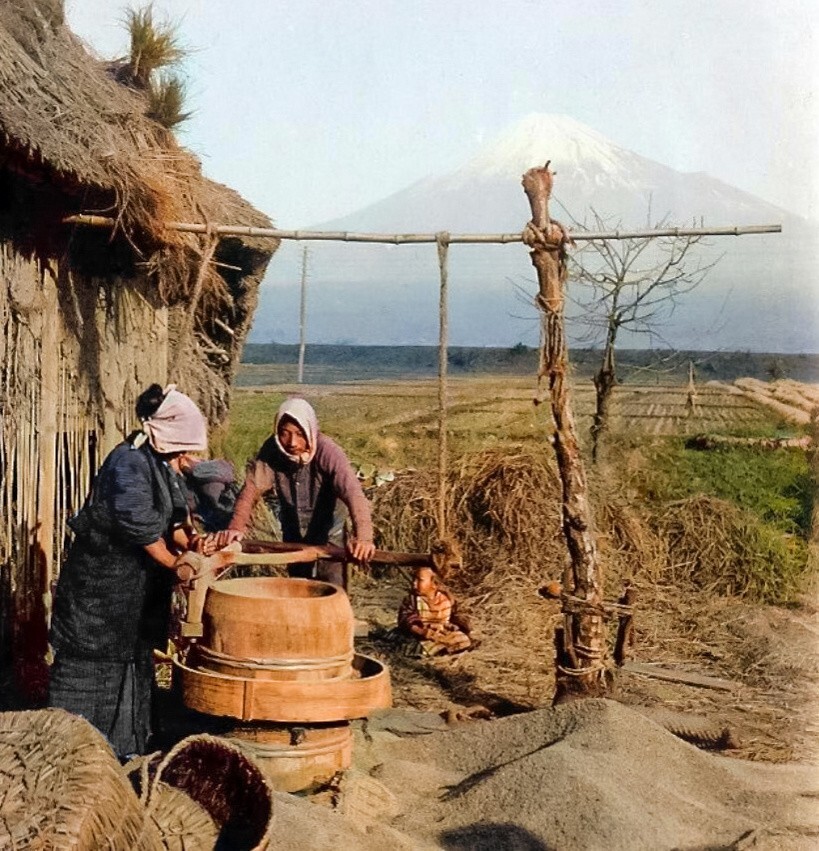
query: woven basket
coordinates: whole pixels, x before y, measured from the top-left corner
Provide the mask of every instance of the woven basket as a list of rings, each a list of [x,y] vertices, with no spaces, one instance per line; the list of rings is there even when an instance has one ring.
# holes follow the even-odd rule
[[[126,770],[145,808],[146,819],[162,838],[163,848],[174,851],[209,851],[216,845],[238,851],[265,851],[269,846],[272,828],[272,795],[261,770],[254,760],[236,746],[218,737],[202,734],[183,739],[164,756],[158,754],[133,761],[126,766]]]
[[[134,849],[158,851],[164,847],[158,831],[146,821],[144,808],[125,777],[112,750],[101,734],[84,719],[59,709],[0,713],[0,848],[62,849]]]

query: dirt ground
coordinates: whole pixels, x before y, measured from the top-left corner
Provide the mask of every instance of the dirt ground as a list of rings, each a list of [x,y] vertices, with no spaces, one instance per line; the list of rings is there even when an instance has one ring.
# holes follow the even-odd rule
[[[819,610],[809,599],[788,608],[752,604],[688,591],[685,595],[658,589],[642,596],[636,616],[636,644],[630,658],[685,676],[685,672],[716,679],[721,688],[665,680],[626,670],[618,671],[614,699],[661,721],[684,713],[691,724],[707,724],[709,729],[730,730],[733,746],[723,751],[728,756],[767,762],[795,761],[819,765]],[[554,690],[552,631],[559,614],[559,603],[537,598],[534,587],[522,604],[528,617],[543,621],[539,646],[523,646],[512,631],[486,633],[483,614],[497,601],[485,600],[467,607],[481,642],[475,650],[453,657],[417,660],[403,655],[379,635],[394,624],[397,608],[408,586],[407,577],[392,572],[376,577],[359,574],[352,578],[351,597],[356,616],[371,624],[371,637],[358,639],[359,651],[382,658],[391,668],[395,706],[442,713],[481,705],[497,718],[550,705]]]

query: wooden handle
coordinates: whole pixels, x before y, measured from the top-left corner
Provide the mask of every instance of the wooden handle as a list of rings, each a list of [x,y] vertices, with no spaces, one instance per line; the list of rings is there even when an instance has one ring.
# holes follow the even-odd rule
[[[263,554],[289,554],[289,558],[282,562],[252,562],[242,561],[243,564],[252,563],[294,563],[298,561],[296,554],[309,552],[313,556],[304,560],[325,559],[339,561],[347,561],[351,560],[343,548],[331,544],[317,545],[259,540],[242,540],[242,556],[253,554],[255,558]],[[411,566],[433,566],[432,556],[427,553],[395,552],[376,550],[369,563]]]

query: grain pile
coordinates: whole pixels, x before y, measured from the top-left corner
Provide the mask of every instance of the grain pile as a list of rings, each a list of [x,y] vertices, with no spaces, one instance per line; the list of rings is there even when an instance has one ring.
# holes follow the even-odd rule
[[[357,759],[396,796],[402,813],[391,823],[398,830],[443,848],[484,849],[615,849],[734,848],[739,840],[756,849],[814,849],[819,835],[819,775],[814,767],[763,765],[728,759],[697,750],[633,711],[611,701],[589,700],[487,722],[474,722],[422,736],[423,728],[405,736],[370,730],[357,747]]]

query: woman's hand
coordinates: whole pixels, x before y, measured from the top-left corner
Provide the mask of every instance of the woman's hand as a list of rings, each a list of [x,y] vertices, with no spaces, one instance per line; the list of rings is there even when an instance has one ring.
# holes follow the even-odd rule
[[[237,541],[241,541],[244,537],[244,533],[238,530],[232,529],[227,529],[206,535],[202,540],[201,551],[204,555],[208,556],[224,548]]]
[[[176,573],[177,581],[184,584],[191,581],[196,575],[196,567],[185,558],[185,553],[175,562],[174,568]]]
[[[376,549],[373,541],[365,541],[354,538],[350,538],[347,542],[347,548],[348,554],[354,561],[365,563],[369,561],[375,553]]]

